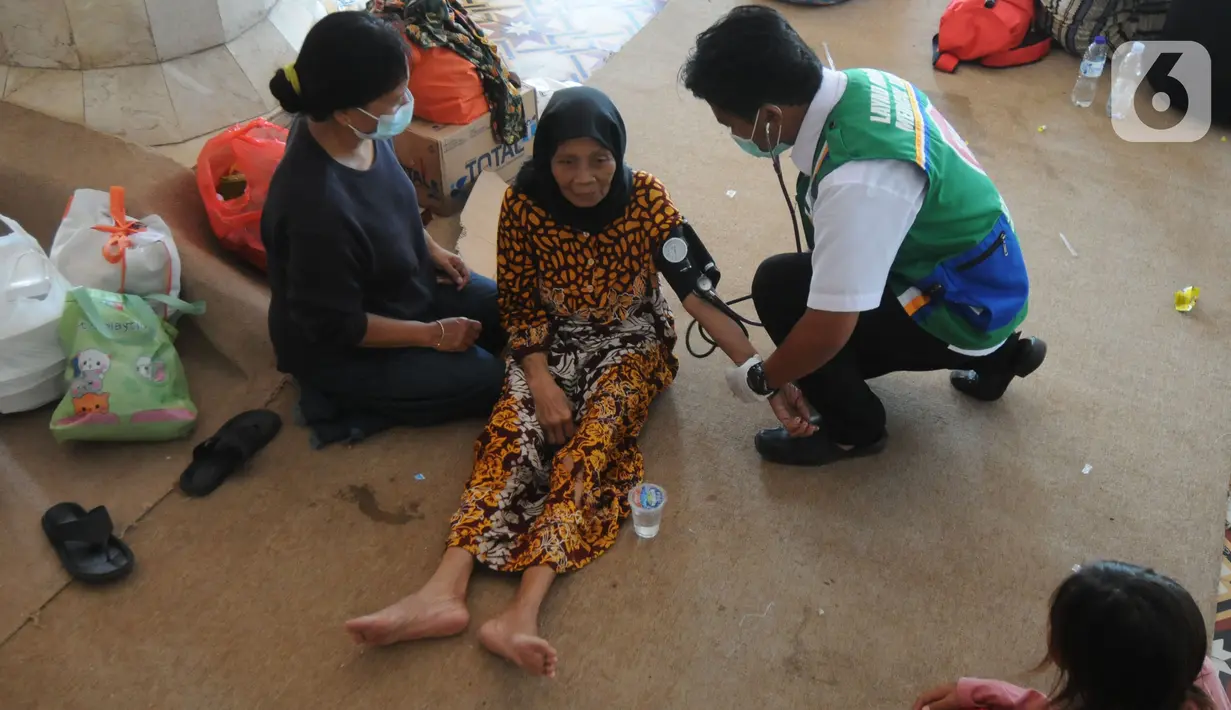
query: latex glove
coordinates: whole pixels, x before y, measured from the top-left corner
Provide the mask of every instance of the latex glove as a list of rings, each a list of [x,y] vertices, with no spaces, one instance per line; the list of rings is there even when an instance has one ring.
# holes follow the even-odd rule
[[[766,401],[769,397],[755,393],[748,385],[748,371],[754,366],[763,362],[759,356],[753,356],[740,366],[728,368],[726,375],[727,385],[736,398],[743,402],[753,404]]]

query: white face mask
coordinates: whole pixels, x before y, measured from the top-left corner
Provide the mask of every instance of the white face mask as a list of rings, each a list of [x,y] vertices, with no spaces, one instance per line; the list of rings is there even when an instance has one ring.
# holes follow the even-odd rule
[[[355,134],[361,138],[372,140],[388,140],[404,132],[413,119],[414,99],[413,95],[408,89],[404,91],[405,102],[396,109],[394,113],[380,116],[376,116],[362,108],[358,110],[377,121],[377,128],[371,133],[361,132],[352,125],[349,126]]]

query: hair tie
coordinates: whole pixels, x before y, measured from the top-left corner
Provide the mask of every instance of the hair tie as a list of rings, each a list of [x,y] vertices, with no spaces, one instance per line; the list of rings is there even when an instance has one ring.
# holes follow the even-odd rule
[[[294,63],[283,66],[284,74],[296,95],[300,95],[301,91],[300,82]]]

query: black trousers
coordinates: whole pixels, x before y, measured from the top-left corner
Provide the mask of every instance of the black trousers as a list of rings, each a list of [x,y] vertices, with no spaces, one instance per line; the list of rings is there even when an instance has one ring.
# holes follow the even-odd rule
[[[317,371],[295,373],[300,389],[300,413],[313,431],[313,445],[318,447],[342,440],[356,441],[393,426],[427,427],[465,418],[487,418],[502,392],[506,366],[502,354],[507,338],[501,326],[496,283],[476,274],[461,292],[452,283],[439,286],[431,318],[465,317],[482,323],[482,333],[475,345],[465,352],[442,352],[429,348],[357,348],[349,358]]]
[[[872,444],[884,435],[886,422],[885,408],[866,381],[889,373],[904,371],[970,370],[982,373],[999,372],[1011,367],[1018,338],[1016,334],[998,350],[986,356],[974,357],[955,352],[945,343],[922,329],[907,314],[892,292],[887,288],[877,309],[861,313],[848,343],[829,362],[796,382],[806,399],[821,416],[825,430],[835,443],[856,446]],[[780,345],[805,313],[812,275],[811,253],[789,253],[768,258],[758,267],[752,287],[752,296],[759,319],[776,345]]]

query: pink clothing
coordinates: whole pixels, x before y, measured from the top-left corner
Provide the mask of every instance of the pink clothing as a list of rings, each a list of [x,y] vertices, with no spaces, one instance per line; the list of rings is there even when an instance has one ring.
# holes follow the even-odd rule
[[[1047,710],[1048,700],[1045,695],[1035,690],[1023,688],[1003,681],[963,678],[957,684],[958,707],[967,710],[981,709],[990,710]]]
[[[957,683],[957,695],[960,707],[964,710],[972,709],[995,710],[1047,710],[1049,706],[1047,697],[1037,691],[1023,688],[1001,681],[965,678]],[[1231,703],[1219,679],[1218,671],[1207,657],[1196,683],[1212,700],[1215,710],[1231,710]]]

